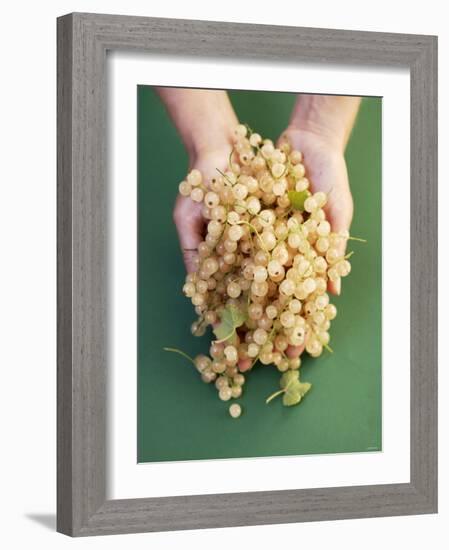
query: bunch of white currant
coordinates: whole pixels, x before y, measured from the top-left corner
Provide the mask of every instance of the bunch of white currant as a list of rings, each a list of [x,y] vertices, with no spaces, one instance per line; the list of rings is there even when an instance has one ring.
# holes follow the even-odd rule
[[[245,378],[239,366],[251,367],[258,361],[264,365],[272,364],[282,373],[280,390],[272,396],[283,394],[284,405],[296,405],[311,386],[299,381],[300,358],[289,358],[285,353],[288,346],[303,346],[311,356],[318,357],[328,345],[330,324],[336,315],[336,307],[329,303],[328,281],[336,282],[350,272],[349,255],[341,257],[341,240],[350,238],[348,233],[333,233],[323,209],[328,198],[324,192],[310,193],[301,151],[292,149],[287,141],[277,149],[272,141],[252,132],[243,124],[235,129],[235,143],[230,153],[228,170],[205,182],[199,170],[193,169],[179,186],[179,193],[202,205],[202,213],[207,222],[207,234],[199,246],[196,271],[187,275],[182,291],[192,302],[198,317],[192,326],[192,334],[201,336],[210,324],[217,338],[211,343],[209,355],[196,356],[194,363],[204,382],[215,383],[220,399],[227,401],[241,396]],[[230,415],[237,418],[242,410],[235,402],[230,408]]]

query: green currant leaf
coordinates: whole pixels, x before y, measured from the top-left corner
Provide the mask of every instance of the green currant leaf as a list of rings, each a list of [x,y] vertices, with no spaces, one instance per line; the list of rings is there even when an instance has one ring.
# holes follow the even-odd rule
[[[299,371],[295,370],[288,370],[281,376],[280,383],[281,389],[272,394],[266,399],[266,403],[268,403],[278,396],[283,395],[283,402],[284,406],[292,406],[298,404],[311,387],[311,383],[301,383],[299,380]]]
[[[292,406],[298,404],[311,387],[311,383],[302,383],[297,380],[289,385],[284,393],[283,398],[283,402],[284,406]]]
[[[247,317],[244,311],[236,306],[231,304],[222,310],[220,314],[220,322],[214,327],[213,331],[218,341],[227,341],[232,338],[236,339],[236,329],[244,323]]]
[[[230,313],[233,323],[235,327],[236,328],[240,327],[247,319],[247,313],[241,308],[234,305],[230,305],[225,308],[230,312]]]
[[[302,397],[299,391],[294,387],[290,387],[289,389],[284,392],[282,401],[284,406],[292,406],[298,404],[301,400]]]
[[[287,388],[292,384],[296,382],[299,382],[299,371],[297,370],[288,370],[281,376],[280,381],[280,385],[281,389],[285,389]]]
[[[288,197],[292,206],[295,210],[304,211],[304,203],[306,199],[310,196],[310,192],[307,190],[301,191],[289,190],[288,193]]]
[[[229,324],[226,320],[222,320],[218,325],[214,327],[213,331],[216,337],[217,341],[221,342],[229,339],[235,334],[235,330],[232,324]]]
[[[225,339],[226,343],[226,344],[231,345],[237,346],[238,342],[238,336],[236,331],[234,331],[229,337]]]
[[[299,389],[301,393],[302,397],[311,389],[312,385],[313,384],[306,382],[304,382],[299,384]]]

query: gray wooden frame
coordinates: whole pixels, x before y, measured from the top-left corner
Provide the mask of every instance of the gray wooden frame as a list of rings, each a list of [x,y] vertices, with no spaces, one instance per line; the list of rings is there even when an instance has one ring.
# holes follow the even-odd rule
[[[75,13],[58,18],[58,426],[57,531],[74,536],[202,528],[432,513],[437,511],[437,37],[429,36],[364,32]],[[107,284],[107,191],[106,164],[106,54],[107,50],[133,50],[150,53],[199,56],[381,65],[409,67],[411,74],[411,427],[411,483],[364,486],[119,500],[106,500],[106,474]]]

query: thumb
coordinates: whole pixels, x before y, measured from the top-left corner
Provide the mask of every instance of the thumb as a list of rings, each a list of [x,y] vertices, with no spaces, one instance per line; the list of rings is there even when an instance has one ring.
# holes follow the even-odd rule
[[[332,231],[336,233],[345,232],[349,232],[353,214],[353,203],[352,196],[348,188],[344,188],[340,190],[335,188],[335,192],[339,195],[335,197],[330,196],[328,205],[327,206],[327,216],[332,228]],[[341,291],[341,281],[339,278],[336,282],[329,281],[328,288],[329,291],[334,294],[339,295]],[[338,240],[337,249],[339,257],[343,257],[346,252],[347,238],[342,238]]]
[[[204,240],[205,228],[206,223],[202,214],[202,203],[193,202],[189,197],[178,195],[175,205],[173,216],[176,227],[185,265],[188,273],[196,271],[198,258],[198,245]],[[201,172],[204,184],[207,186],[208,181],[213,177],[217,175],[217,168],[226,169],[229,150],[224,153],[220,151],[209,153],[206,158],[200,159],[193,159],[190,164],[190,169],[195,168]]]
[[[195,203],[188,197],[178,196],[175,205],[173,216],[177,231],[185,265],[188,273],[197,270],[198,246],[203,239],[204,221],[201,211],[201,204]]]

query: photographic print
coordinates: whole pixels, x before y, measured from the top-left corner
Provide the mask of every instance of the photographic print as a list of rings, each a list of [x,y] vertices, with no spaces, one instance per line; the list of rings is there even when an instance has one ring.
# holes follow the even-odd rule
[[[138,457],[138,463],[382,451],[381,390],[382,386],[381,335],[382,289],[381,203],[382,99],[378,97],[327,96],[310,94],[236,90],[208,90],[137,86],[138,102]]]
[[[75,13],[58,18],[58,441],[57,531],[72,536],[82,536],[437,513],[437,147],[437,38],[433,36]],[[410,246],[397,247],[385,238],[392,225]],[[318,64],[318,72],[303,70],[302,63]],[[229,478],[217,470],[226,465]]]

